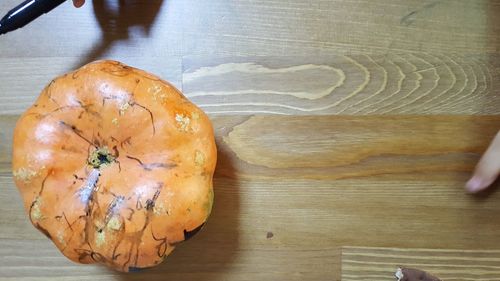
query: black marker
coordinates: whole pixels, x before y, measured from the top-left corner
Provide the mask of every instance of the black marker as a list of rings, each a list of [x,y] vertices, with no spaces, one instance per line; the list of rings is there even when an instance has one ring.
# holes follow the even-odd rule
[[[16,7],[7,13],[0,21],[0,35],[14,30],[22,27],[26,25],[40,16],[50,11],[67,0],[27,0]]]

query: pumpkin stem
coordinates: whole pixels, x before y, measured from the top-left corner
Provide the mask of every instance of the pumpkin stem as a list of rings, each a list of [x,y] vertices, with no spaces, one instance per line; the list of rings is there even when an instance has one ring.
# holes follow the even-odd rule
[[[88,162],[89,165],[96,169],[100,169],[100,168],[108,165],[115,161],[115,156],[112,155],[109,150],[106,146],[99,148],[92,152],[89,157]]]

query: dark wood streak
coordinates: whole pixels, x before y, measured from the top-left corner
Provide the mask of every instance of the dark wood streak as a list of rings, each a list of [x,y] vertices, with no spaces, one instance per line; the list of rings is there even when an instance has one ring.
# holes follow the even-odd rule
[[[144,163],[138,158],[127,155],[126,157],[132,160],[133,160],[137,161],[142,168],[147,171],[152,171],[153,169],[160,168],[170,169],[175,167],[177,166],[175,163],[171,164],[165,163]]]
[[[82,135],[83,132],[77,128],[73,125],[71,125],[61,120],[61,121],[58,122],[66,128],[69,129],[73,132],[79,137],[85,141],[92,146],[93,146],[96,148],[98,147],[93,144],[93,143]]]

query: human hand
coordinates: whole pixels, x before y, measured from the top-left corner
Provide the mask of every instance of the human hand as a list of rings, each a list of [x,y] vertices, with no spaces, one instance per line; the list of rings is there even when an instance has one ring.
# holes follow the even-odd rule
[[[442,281],[439,279],[431,275],[430,274],[420,270],[407,268],[398,268],[398,269],[395,275],[398,280],[399,281]]]
[[[484,190],[488,187],[496,180],[500,173],[500,132],[498,132],[496,136],[485,153],[484,154],[477,165],[474,173],[471,179],[467,182],[466,187],[467,191],[474,193]]]
[[[78,8],[82,6],[83,6],[83,5],[85,2],[85,0],[73,0],[73,2],[74,6]]]

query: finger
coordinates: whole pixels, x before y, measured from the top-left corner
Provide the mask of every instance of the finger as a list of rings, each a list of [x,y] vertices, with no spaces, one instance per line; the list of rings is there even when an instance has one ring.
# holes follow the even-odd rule
[[[424,281],[441,281],[438,278],[431,275],[426,272],[420,270],[414,269],[403,269],[403,273],[405,277],[406,277],[408,281],[419,281],[417,280]]]
[[[474,173],[471,179],[466,183],[466,188],[469,192],[473,193],[481,191],[485,189],[493,183],[500,174],[500,131],[494,139],[487,150],[482,157],[477,165]]]
[[[84,5],[85,1],[86,0],[73,0],[73,2],[74,6],[78,8]]]
[[[399,281],[441,281],[440,279],[420,270],[407,268],[399,268],[396,273],[395,275],[398,280]]]

